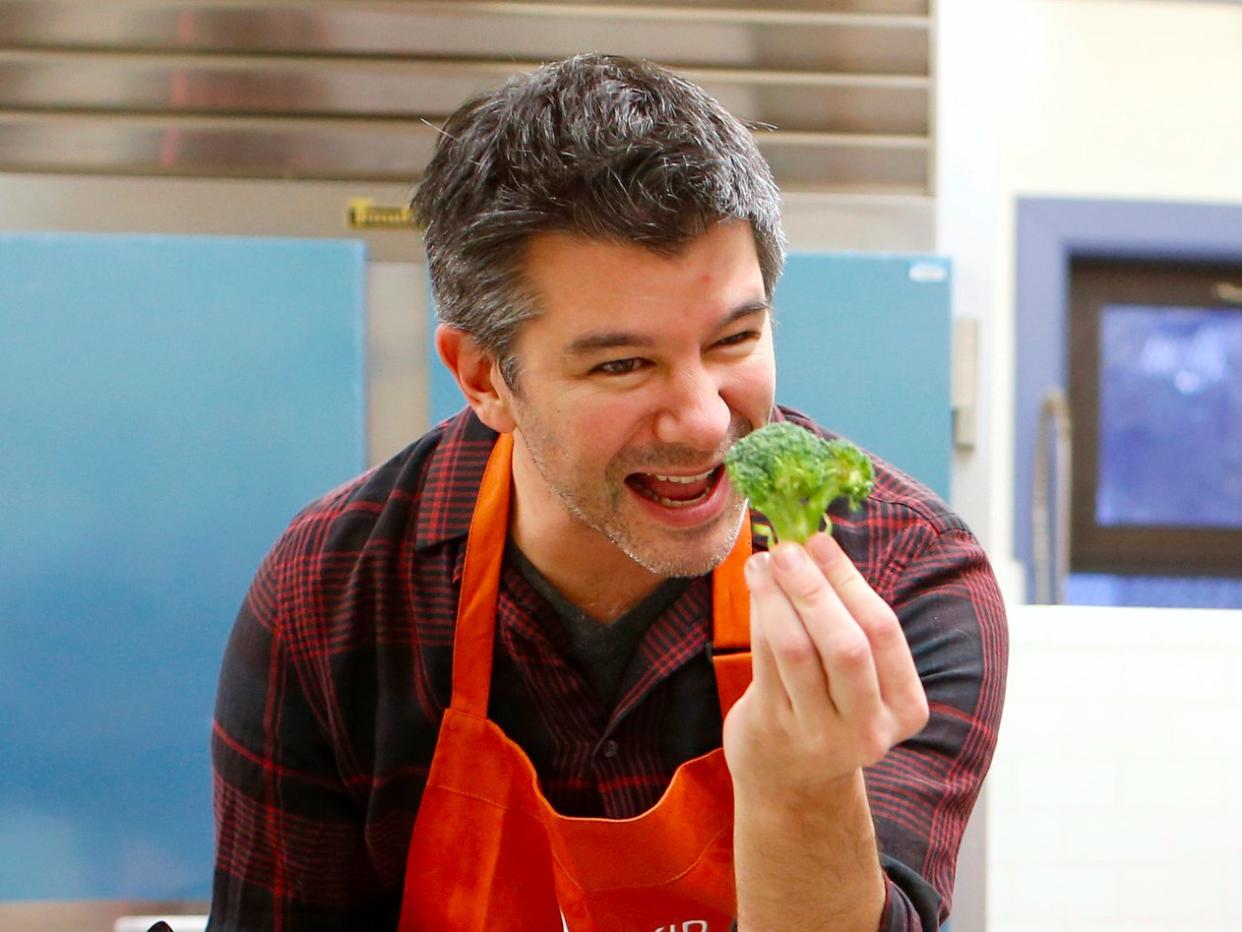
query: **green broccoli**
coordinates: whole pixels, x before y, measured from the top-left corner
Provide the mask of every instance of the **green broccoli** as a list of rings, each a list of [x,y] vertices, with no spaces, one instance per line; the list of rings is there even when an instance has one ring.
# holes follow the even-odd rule
[[[724,460],[728,478],[736,489],[770,521],[777,540],[804,542],[825,524],[825,531],[831,532],[831,522],[826,515],[827,507],[838,498],[847,497],[851,509],[857,509],[872,491],[874,475],[872,463],[863,452],[846,440],[828,441],[792,422],[772,422],[751,433],[733,445]]]

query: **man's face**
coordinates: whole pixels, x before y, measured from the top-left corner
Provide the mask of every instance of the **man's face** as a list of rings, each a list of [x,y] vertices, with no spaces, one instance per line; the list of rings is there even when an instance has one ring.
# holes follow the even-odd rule
[[[732,548],[744,515],[744,502],[723,477],[722,458],[732,442],[766,422],[773,404],[775,379],[769,310],[750,226],[742,221],[715,225],[675,257],[661,256],[640,247],[582,240],[559,234],[543,234],[531,242],[525,270],[541,315],[523,325],[515,347],[518,370],[515,393],[504,391],[516,424],[515,476],[521,508],[561,509],[568,519],[557,534],[600,534],[645,569],[663,576],[701,575],[717,565]],[[533,465],[524,484],[518,461],[525,455]]]

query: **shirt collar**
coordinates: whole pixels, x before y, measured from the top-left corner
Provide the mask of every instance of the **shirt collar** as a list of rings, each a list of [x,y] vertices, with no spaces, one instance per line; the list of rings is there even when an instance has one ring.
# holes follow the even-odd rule
[[[486,464],[498,434],[486,426],[467,407],[432,430],[441,436],[429,457],[418,494],[418,511],[415,529],[415,546],[419,549],[429,548],[467,535]]]

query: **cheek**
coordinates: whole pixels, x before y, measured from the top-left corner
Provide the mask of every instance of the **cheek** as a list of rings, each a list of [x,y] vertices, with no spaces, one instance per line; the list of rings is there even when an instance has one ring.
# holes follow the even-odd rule
[[[602,401],[598,399],[593,403],[576,410],[565,424],[566,442],[572,446],[579,460],[607,463],[633,445],[641,443],[646,428],[650,423],[654,405],[647,402],[640,392]]]
[[[757,427],[766,422],[775,399],[775,371],[771,354],[759,354],[736,370],[722,387],[721,393],[729,407],[745,416]]]

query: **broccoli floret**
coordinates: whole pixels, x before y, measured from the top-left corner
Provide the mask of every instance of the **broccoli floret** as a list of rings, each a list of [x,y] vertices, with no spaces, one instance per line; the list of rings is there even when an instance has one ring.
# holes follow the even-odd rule
[[[751,433],[733,445],[724,460],[728,478],[737,490],[770,521],[778,541],[804,542],[825,524],[825,530],[831,532],[831,523],[826,514],[827,507],[838,498],[847,497],[851,509],[857,509],[872,491],[874,475],[872,463],[862,451],[845,440],[827,441],[792,422],[771,423]]]

